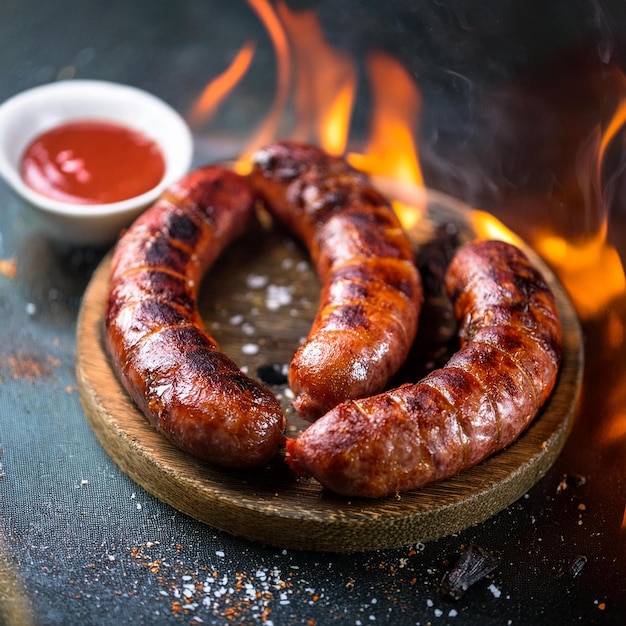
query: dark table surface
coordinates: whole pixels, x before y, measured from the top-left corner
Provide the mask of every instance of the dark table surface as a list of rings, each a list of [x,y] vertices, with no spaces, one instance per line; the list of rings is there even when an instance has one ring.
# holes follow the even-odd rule
[[[163,504],[131,481],[107,456],[86,421],[75,379],[75,331],[82,295],[106,249],[64,248],[36,232],[19,199],[0,183],[0,624],[255,623],[278,624],[626,624],[626,296],[623,284],[623,262],[626,257],[626,176],[621,173],[621,150],[613,149],[603,169],[602,202],[586,204],[579,149],[595,128],[604,129],[626,89],[622,78],[624,3],[523,3],[523,12],[513,2],[485,3],[470,10],[465,4],[314,2],[332,41],[359,56],[370,46],[386,47],[407,65],[422,89],[420,147],[426,184],[494,214],[532,244],[538,240],[539,225],[583,236],[599,221],[607,226],[602,252],[573,270],[555,266],[580,313],[585,343],[585,375],[573,430],[558,461],[526,495],[490,519],[453,536],[396,549],[345,555],[303,552],[259,545],[211,528]],[[160,96],[186,116],[203,86],[228,65],[237,51],[249,38],[257,42],[253,69],[206,128],[196,128],[196,162],[235,155],[272,104],[275,62],[271,42],[247,2],[185,1],[103,2],[4,0],[0,4],[0,101],[32,86],[62,79],[100,78],[139,86]],[[497,567],[455,600],[441,592],[441,580],[469,544],[491,552]],[[354,133],[359,133],[368,103],[357,104]],[[614,288],[601,288],[616,276]]]

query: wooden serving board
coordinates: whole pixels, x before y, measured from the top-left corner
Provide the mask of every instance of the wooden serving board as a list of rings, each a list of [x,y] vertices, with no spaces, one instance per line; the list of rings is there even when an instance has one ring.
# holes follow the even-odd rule
[[[103,344],[103,313],[107,287],[110,258],[105,258],[86,289],[78,321],[76,366],[80,395],[87,418],[104,449],[125,473],[154,496],[196,519],[237,536],[284,548],[350,552],[399,547],[442,537],[485,520],[518,499],[540,479],[555,461],[571,428],[582,378],[582,341],[578,319],[564,290],[545,265],[524,244],[520,244],[544,273],[556,295],[564,333],[563,361],[555,391],[535,421],[514,445],[460,475],[422,489],[375,501],[340,497],[322,488],[315,480],[297,480],[279,457],[258,471],[231,471],[210,466],[177,449],[153,429],[134,405],[113,372]],[[275,226],[261,224],[226,251],[210,272],[201,290],[199,307],[208,328],[225,352],[253,376],[275,363],[285,368],[301,337],[305,336],[317,307],[319,284],[303,250]],[[455,348],[455,327],[447,301],[440,293],[440,276],[449,256],[458,245],[477,236],[475,213],[443,195],[428,193],[426,214],[409,230],[428,294],[415,349],[393,384],[422,377],[430,368],[442,365]],[[288,434],[294,434],[305,426],[293,412],[287,385],[279,382],[271,387],[283,405],[289,421]],[[499,226],[499,236],[515,240],[515,236]]]

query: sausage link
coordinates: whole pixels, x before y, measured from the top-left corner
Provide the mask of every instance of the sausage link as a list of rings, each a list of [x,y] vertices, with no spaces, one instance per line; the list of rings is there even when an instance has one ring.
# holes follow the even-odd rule
[[[180,448],[202,459],[222,466],[244,468],[258,466],[268,461],[284,443],[284,416],[278,401],[268,389],[244,375],[234,362],[222,353],[206,329],[197,308],[197,291],[203,275],[225,247],[247,227],[253,215],[256,196],[248,181],[231,171],[216,167],[205,167],[194,171],[170,188],[153,206],[140,216],[118,242],[112,257],[110,284],[105,313],[106,344],[115,371],[125,388],[153,426]]]
[[[381,497],[412,489],[452,476],[474,465],[515,441],[531,422],[553,389],[561,359],[561,328],[553,295],[544,279],[519,249],[500,240],[468,243],[457,252],[448,269],[445,279],[459,325],[461,346],[444,367],[433,371],[416,384],[408,384],[368,398],[342,403],[310,426],[295,439],[287,439],[287,460],[297,473],[312,475],[328,488],[345,496]]]
[[[294,396],[294,407],[303,418],[314,420],[342,401],[367,396],[381,391],[406,358],[416,334],[420,307],[423,299],[422,286],[410,242],[392,208],[363,175],[352,168],[342,159],[328,155],[316,147],[289,142],[272,144],[255,154],[251,178],[271,213],[302,241],[309,251],[322,285],[319,309],[307,339],[297,350],[290,364],[289,380]]]

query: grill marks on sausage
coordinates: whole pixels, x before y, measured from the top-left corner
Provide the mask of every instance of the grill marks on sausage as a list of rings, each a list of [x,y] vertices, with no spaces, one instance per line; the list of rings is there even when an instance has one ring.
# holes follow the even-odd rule
[[[255,195],[247,180],[223,168],[208,167],[196,170],[170,188],[157,203],[142,215],[119,240],[112,259],[110,285],[105,314],[106,342],[116,372],[130,395],[153,425],[179,447],[207,461],[229,467],[256,467],[268,461],[284,442],[283,432],[285,421],[280,404],[268,389],[244,375],[234,362],[221,351],[204,326],[197,308],[197,292],[202,276],[224,247],[245,229],[253,214]]]
[[[380,391],[405,360],[416,333],[419,313],[423,297],[421,280],[414,262],[411,244],[389,204],[362,173],[356,171],[340,158],[332,157],[315,147],[289,142],[272,144],[256,154],[251,178],[271,214],[301,240],[307,248],[322,283],[319,309],[307,339],[296,352],[290,364],[289,381],[295,396],[294,406],[303,418],[314,420],[344,399],[363,397]]]
[[[433,371],[416,384],[407,384],[378,395],[341,403],[296,438],[287,440],[288,460],[296,472],[312,475],[332,491],[349,496],[380,497],[411,489],[451,476],[477,463],[514,442],[532,421],[554,387],[561,358],[561,330],[554,298],[543,278],[532,266],[523,253],[512,245],[497,241],[483,241],[466,245],[456,253],[446,275],[446,283],[460,325],[461,347],[443,368]]]
[[[403,361],[415,335],[422,289],[409,243],[392,211],[362,175],[318,150],[293,144],[278,144],[258,153],[252,179],[275,215],[307,244],[324,285],[318,314],[310,336],[291,364],[290,382],[299,394],[300,412],[308,418],[329,411],[296,439],[287,439],[287,460],[295,471],[315,476],[324,486],[347,496],[382,497],[452,476],[511,444],[534,418],[554,386],[560,361],[561,331],[554,299],[545,281],[518,249],[501,242],[481,242],[462,247],[451,263],[445,280],[459,324],[460,350],[442,367],[418,382],[370,396],[373,380],[381,389]],[[207,461],[230,467],[255,467],[268,461],[284,442],[284,416],[276,399],[265,387],[244,375],[204,328],[195,303],[201,277],[225,246],[244,229],[253,212],[255,194],[243,177],[219,168],[203,168],[176,184],[122,236],[114,254],[105,317],[107,346],[117,375],[150,422],[177,446]]]

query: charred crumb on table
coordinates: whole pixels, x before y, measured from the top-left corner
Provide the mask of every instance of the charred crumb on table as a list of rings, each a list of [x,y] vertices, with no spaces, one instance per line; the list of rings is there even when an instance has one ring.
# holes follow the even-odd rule
[[[499,562],[493,554],[470,541],[468,545],[463,547],[459,558],[455,566],[446,573],[442,581],[440,589],[443,594],[457,600],[474,584],[484,578],[497,568]]]
[[[579,555],[570,563],[569,570],[572,576],[575,577],[579,575],[587,564],[587,557],[583,555]]]
[[[586,477],[578,474],[564,474],[556,489],[557,493],[565,490],[569,488],[578,489],[586,484]]]

